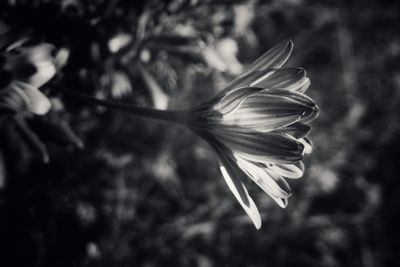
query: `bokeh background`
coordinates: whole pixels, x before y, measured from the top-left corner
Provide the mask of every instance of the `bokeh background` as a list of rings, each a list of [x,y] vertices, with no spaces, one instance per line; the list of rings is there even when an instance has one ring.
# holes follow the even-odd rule
[[[6,32],[17,40],[26,37],[54,44],[69,55],[65,65],[50,82],[40,89],[52,100],[53,110],[43,117],[27,117],[26,122],[38,143],[30,141],[16,128],[14,120],[7,116],[0,118],[0,266],[277,266],[366,266],[396,266],[400,249],[400,181],[398,176],[400,153],[400,1],[318,1],[296,0],[254,1],[225,1],[185,0],[155,1],[101,0],[26,1],[8,0],[0,3],[0,33]],[[221,179],[213,150],[198,137],[182,127],[162,122],[139,119],[123,113],[93,106],[66,93],[71,90],[97,97],[149,107],[174,109],[188,107],[211,97],[244,67],[271,47],[290,37],[296,46],[287,66],[304,66],[313,83],[307,93],[318,103],[321,111],[310,134],[315,150],[305,160],[307,170],[303,179],[291,181],[293,195],[286,209],[280,209],[254,184],[248,188],[263,215],[263,228],[257,232]],[[49,163],[42,162],[48,155]]]

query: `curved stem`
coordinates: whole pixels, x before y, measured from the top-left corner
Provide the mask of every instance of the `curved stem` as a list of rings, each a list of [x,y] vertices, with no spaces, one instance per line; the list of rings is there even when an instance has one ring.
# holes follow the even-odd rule
[[[86,103],[102,106],[113,109],[125,111],[131,114],[136,116],[173,122],[180,123],[184,123],[187,119],[187,112],[183,111],[175,110],[161,110],[142,107],[135,106],[133,105],[95,98],[87,95],[75,92],[68,91],[67,93],[72,96]]]

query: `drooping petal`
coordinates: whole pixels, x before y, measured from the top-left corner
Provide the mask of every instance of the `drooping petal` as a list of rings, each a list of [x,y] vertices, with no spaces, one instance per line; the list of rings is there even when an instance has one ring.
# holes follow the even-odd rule
[[[269,196],[282,208],[286,208],[288,204],[288,199],[286,198],[278,198],[273,196]]]
[[[220,169],[224,179],[228,186],[231,191],[242,207],[251,219],[256,228],[260,229],[262,224],[260,215],[258,210],[254,202],[248,193],[242,181],[245,176],[243,172],[229,156],[225,154],[226,153],[219,148],[216,148],[218,154],[220,158]]]
[[[278,174],[286,178],[295,179],[301,178],[303,176],[304,172],[304,164],[301,162],[294,164],[272,164],[274,165],[270,168]]]
[[[312,151],[312,143],[310,139],[306,137],[302,138],[298,140],[304,145],[304,153],[306,154],[310,154]]]
[[[266,168],[246,160],[240,157],[236,157],[239,167],[247,174],[249,178],[253,181],[264,191],[268,194],[274,196],[278,198],[288,198],[290,195],[290,189],[286,182],[281,182],[285,180],[284,179],[275,175]]]
[[[273,170],[272,170],[267,167],[263,169],[271,176],[280,188],[284,191],[290,196],[291,194],[291,189],[289,185],[285,179],[278,173]]]
[[[260,162],[256,159],[262,159],[262,162],[267,161],[279,163],[295,163],[299,161],[303,158],[303,145],[295,139],[281,134],[269,132],[265,133],[255,132],[254,133],[238,132],[226,130],[222,127],[219,127],[212,130],[213,134],[227,146],[235,152],[239,152],[246,159]]]

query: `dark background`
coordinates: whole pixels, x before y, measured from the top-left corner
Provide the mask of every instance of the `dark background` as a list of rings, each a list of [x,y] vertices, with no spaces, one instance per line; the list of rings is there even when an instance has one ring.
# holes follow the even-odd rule
[[[101,1],[12,1],[0,3],[0,20],[19,38],[30,36],[68,50],[70,54],[67,64],[42,90],[63,107],[40,118],[31,118],[26,121],[42,141],[50,157],[48,164],[42,162],[40,153],[26,141],[7,117],[0,121],[0,266],[329,266],[396,266],[400,249],[400,191],[399,187],[400,131],[400,5],[398,1],[317,1],[295,0],[273,1]],[[238,73],[235,63],[249,63],[271,47],[289,37],[296,45],[287,66],[303,66],[313,82],[308,93],[318,104],[321,111],[310,134],[315,150],[304,160],[307,168],[304,178],[290,182],[294,192],[287,209],[281,209],[252,183],[248,188],[263,215],[263,228],[257,232],[220,177],[214,153],[201,139],[180,126],[136,118],[120,112],[93,107],[68,95],[68,90],[143,106],[158,107],[168,100],[170,109],[187,107],[209,98]],[[57,138],[59,133],[47,125],[47,121],[64,121],[86,146],[81,150],[69,139]],[[121,32],[131,37],[131,42],[116,53],[110,53],[107,43]],[[138,70],[137,63],[142,60],[163,91],[149,87]],[[193,33],[195,38],[152,38],[156,33]],[[236,45],[238,50],[236,62],[230,49]],[[231,59],[215,59],[225,52]]]

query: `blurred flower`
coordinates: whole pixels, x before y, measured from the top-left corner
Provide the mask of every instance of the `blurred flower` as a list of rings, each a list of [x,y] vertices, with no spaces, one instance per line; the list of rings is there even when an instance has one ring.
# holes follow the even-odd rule
[[[28,44],[28,39],[23,39],[0,50],[0,111],[16,112],[25,111],[38,115],[44,115],[50,110],[51,106],[49,99],[41,92],[37,89],[49,81],[56,74],[56,66],[54,58],[52,54],[55,49],[52,44],[44,43],[33,45]]]
[[[0,112],[14,112],[27,111],[37,115],[44,115],[50,110],[51,106],[49,99],[35,87],[27,83],[22,82],[18,81],[13,81],[5,88],[0,91]]]
[[[221,57],[224,61],[227,67],[228,72],[236,75],[241,73],[239,72],[241,72],[243,68],[241,64],[236,57],[238,53],[238,46],[235,40],[234,40],[230,38],[222,38],[224,39],[218,41],[216,45],[216,50]]]
[[[114,98],[120,98],[132,92],[132,88],[131,83],[129,78],[124,72],[118,71],[114,71],[109,74],[111,79],[111,93]]]
[[[124,33],[120,33],[112,37],[108,42],[108,46],[109,50],[113,53],[117,53],[118,52],[132,42],[132,38],[133,39],[131,35]]]
[[[232,39],[228,38],[224,38],[220,40],[214,40],[211,38],[206,42],[195,36],[189,34],[166,33],[154,35],[147,39],[145,43],[146,51],[150,51],[157,52],[164,51],[171,55],[179,57],[185,61],[199,64],[199,63],[214,69],[220,72],[227,72],[231,74],[238,74],[242,67],[236,58],[237,50],[237,43]]]
[[[28,38],[21,39],[15,42],[11,36],[3,35],[1,39],[0,50],[0,115],[7,114],[12,114],[16,127],[20,132],[25,141],[29,144],[31,148],[39,154],[43,162],[49,162],[49,154],[46,145],[43,143],[42,138],[46,140],[65,147],[71,145],[77,148],[83,148],[83,143],[74,133],[67,122],[62,119],[59,113],[63,110],[62,101],[53,99],[55,104],[55,108],[51,114],[48,113],[53,105],[49,98],[38,89],[47,83],[67,62],[69,57],[69,50],[66,48],[62,48],[56,51],[55,47],[51,44],[47,43],[34,43]],[[48,116],[40,118],[29,116],[33,114],[38,115],[43,115],[48,114]]]
[[[239,77],[234,80],[212,100],[191,109],[187,123],[190,128],[204,138],[216,151],[219,158],[220,169],[228,186],[241,205],[252,220],[258,230],[261,226],[261,219],[257,208],[247,191],[243,181],[248,177],[260,187],[281,207],[286,207],[287,201],[291,194],[290,187],[284,178],[295,179],[302,177],[304,172],[303,155],[312,151],[310,141],[305,137],[311,128],[306,124],[315,119],[319,111],[313,100],[303,94],[310,84],[310,80],[302,68],[281,68],[291,54],[293,46],[291,41],[287,40],[272,48],[247,68]]]
[[[18,43],[7,48],[5,54],[4,52],[5,62],[4,69],[11,72],[16,80],[26,82],[36,87],[40,87],[51,79],[56,74],[56,67],[55,67],[52,53],[54,52],[55,48],[54,46],[48,43],[43,43],[35,45],[25,45],[24,42]]]
[[[145,67],[140,64],[138,64],[139,73],[140,73],[145,85],[149,91],[150,93],[155,107],[160,110],[164,110],[167,108],[169,99],[168,95],[163,91],[161,87],[153,76]]]

